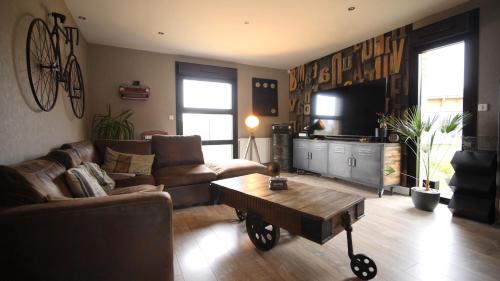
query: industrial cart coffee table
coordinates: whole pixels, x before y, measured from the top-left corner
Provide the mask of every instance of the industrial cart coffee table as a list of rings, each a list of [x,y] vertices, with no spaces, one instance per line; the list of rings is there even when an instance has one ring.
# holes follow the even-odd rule
[[[364,216],[364,197],[344,193],[325,188],[289,181],[287,190],[269,190],[268,185],[269,177],[261,174],[252,174],[212,182],[210,186],[214,196],[214,204],[222,203],[234,208],[240,220],[246,220],[246,227],[249,238],[258,249],[265,251],[272,249],[279,242],[280,227],[285,229],[293,235],[297,235],[320,244],[325,243],[343,230],[347,232],[348,253],[351,263],[351,269],[357,277],[363,280],[373,279],[377,273],[377,267],[373,260],[362,254],[354,254],[351,235],[352,229],[352,223]]]

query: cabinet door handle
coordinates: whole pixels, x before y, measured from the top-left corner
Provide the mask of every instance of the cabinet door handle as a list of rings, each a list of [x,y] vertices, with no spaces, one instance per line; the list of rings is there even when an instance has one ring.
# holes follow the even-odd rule
[[[356,165],[356,158],[352,158],[353,162],[352,160],[352,167],[355,167]]]
[[[348,166],[351,166],[351,162],[352,158],[350,156],[348,159],[347,157],[347,162]]]
[[[310,159],[312,159],[312,151],[310,154]]]

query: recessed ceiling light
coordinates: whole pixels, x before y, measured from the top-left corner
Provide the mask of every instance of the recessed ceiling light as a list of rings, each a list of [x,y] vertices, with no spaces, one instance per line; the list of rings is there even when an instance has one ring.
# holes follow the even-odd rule
[[[244,21],[245,26],[246,25],[250,24],[250,22],[248,21]]]
[[[159,35],[164,35],[166,33],[159,31],[161,32],[158,32]]]
[[[356,9],[354,8],[356,7],[352,6],[348,8],[348,11],[353,11]]]
[[[78,16],[78,19],[82,20],[86,20],[86,17],[82,16]]]

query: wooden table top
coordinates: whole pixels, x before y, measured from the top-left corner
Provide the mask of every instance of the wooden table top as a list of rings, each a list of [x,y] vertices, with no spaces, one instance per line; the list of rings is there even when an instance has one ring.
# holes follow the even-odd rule
[[[344,212],[353,206],[364,201],[363,197],[336,191],[331,189],[294,182],[288,180],[288,190],[270,190],[268,187],[269,176],[258,174],[249,175],[225,179],[212,182],[215,186],[236,191],[251,197],[263,199],[278,205],[298,211],[303,214],[313,217],[320,220],[328,220]]]

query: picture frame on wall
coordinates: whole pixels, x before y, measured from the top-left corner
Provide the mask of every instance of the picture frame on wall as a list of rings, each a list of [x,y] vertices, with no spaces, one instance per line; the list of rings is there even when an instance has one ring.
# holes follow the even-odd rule
[[[259,78],[252,78],[252,96],[253,114],[261,116],[278,116],[278,80]]]

